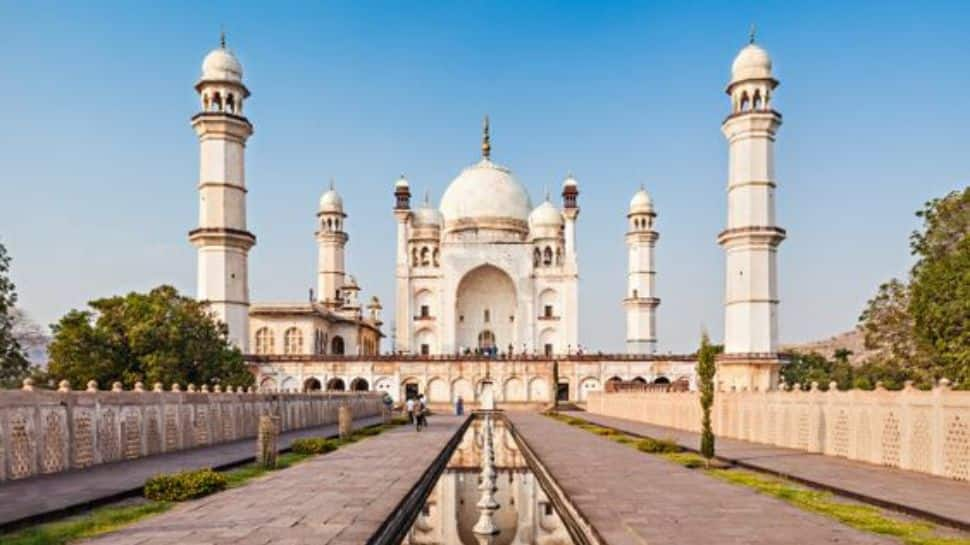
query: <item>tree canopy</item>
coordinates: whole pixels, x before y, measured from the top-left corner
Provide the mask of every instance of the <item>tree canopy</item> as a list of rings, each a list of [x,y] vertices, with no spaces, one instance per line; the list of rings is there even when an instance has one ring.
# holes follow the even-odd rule
[[[0,243],[0,388],[14,388],[19,387],[23,379],[31,373],[31,366],[18,339],[16,330],[18,311],[15,307],[17,296],[14,284],[9,277],[9,270],[11,260],[4,245]]]
[[[117,380],[130,387],[139,381],[149,384],[161,381],[166,387],[173,383],[245,386],[253,384],[253,376],[247,369],[240,352],[228,342],[226,325],[213,319],[204,303],[182,296],[173,287],[164,285],[145,293],[134,293],[89,301],[90,310],[71,310],[52,327],[53,339],[49,347],[49,377],[54,380],[67,380],[77,389],[93,379],[104,387]]]
[[[970,186],[926,203],[916,215],[924,220],[922,228],[913,232],[910,238],[911,251],[917,259],[910,273],[909,283],[894,279],[882,285],[860,316],[860,323],[865,333],[866,348],[877,350],[877,356],[855,371],[858,383],[863,386],[880,379],[889,387],[900,387],[905,380],[912,380],[922,387],[927,387],[940,378],[948,378],[962,388],[970,388]]]

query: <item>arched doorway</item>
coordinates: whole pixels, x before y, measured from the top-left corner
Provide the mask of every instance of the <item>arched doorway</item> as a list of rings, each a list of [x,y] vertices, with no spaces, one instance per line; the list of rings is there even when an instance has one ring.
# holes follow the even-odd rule
[[[320,391],[322,388],[321,384],[319,380],[315,378],[310,378],[305,380],[303,388],[304,392],[311,392]]]
[[[637,384],[645,384],[648,382],[642,377],[637,376],[639,377],[635,377],[632,381],[632,383]]]
[[[367,380],[359,377],[352,380],[351,385],[351,391],[369,391],[369,384]]]
[[[343,338],[340,336],[333,336],[331,343],[331,354],[336,355],[344,355],[345,351],[345,344]]]
[[[491,350],[495,348],[496,346],[494,333],[491,331],[486,329],[479,333],[478,338],[477,346],[481,351]]]
[[[458,285],[455,296],[455,313],[456,319],[455,342],[459,350],[485,348],[505,347],[518,341],[514,335],[514,323],[517,307],[515,286],[511,277],[498,267],[491,265],[483,265],[473,269],[464,275]]]
[[[658,377],[654,380],[654,384],[670,384],[670,380],[667,377],[661,376],[659,377]]]
[[[327,391],[345,391],[346,387],[344,381],[339,378],[333,378],[328,381],[327,386]]]

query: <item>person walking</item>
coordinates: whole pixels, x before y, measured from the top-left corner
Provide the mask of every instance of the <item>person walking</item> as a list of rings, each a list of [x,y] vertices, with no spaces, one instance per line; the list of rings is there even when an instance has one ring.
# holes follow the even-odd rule
[[[408,424],[415,424],[415,398],[412,397],[407,399],[405,406],[407,412],[408,418]]]
[[[423,394],[418,397],[414,407],[414,415],[416,427],[416,431],[420,432],[422,428],[427,428],[427,411],[428,411],[424,395]]]
[[[462,416],[464,412],[463,399],[460,394],[456,399],[454,408],[456,416]]]

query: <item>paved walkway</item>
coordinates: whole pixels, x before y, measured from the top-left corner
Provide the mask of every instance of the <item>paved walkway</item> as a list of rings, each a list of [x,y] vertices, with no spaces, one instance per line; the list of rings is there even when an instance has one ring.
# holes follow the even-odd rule
[[[675,543],[679,545],[742,544],[750,545],[806,543],[876,544],[899,544],[896,540],[864,533],[743,487],[728,484],[696,470],[692,470],[538,414],[509,412],[508,416],[518,431],[581,513],[609,545],[633,545]]]
[[[741,466],[785,476],[797,481],[831,490],[837,493],[930,519],[966,530],[970,530],[970,483],[909,471],[774,446],[734,439],[716,438],[716,451],[719,458]],[[692,432],[584,412],[568,412],[569,415],[633,434],[657,438],[671,438],[688,449],[699,449],[699,434]]]
[[[312,544],[317,545],[363,545],[374,534],[418,482],[426,470],[461,426],[463,418],[451,416],[430,417],[430,428],[417,434],[411,426],[403,426],[343,447],[332,453],[310,459],[286,469],[272,472],[241,487],[178,505],[173,510],[106,535],[84,542],[88,545],[199,545],[203,544],[276,545]]]
[[[68,509],[90,505],[108,499],[119,498],[141,489],[146,479],[156,474],[211,467],[220,468],[239,464],[254,459],[257,442],[252,438],[237,441],[120,462],[94,466],[88,469],[35,477],[0,484],[0,526],[26,519],[40,517]],[[280,449],[286,449],[296,438],[337,435],[336,424],[286,432],[280,436]],[[382,422],[382,418],[378,416],[355,420],[355,427],[362,427]]]

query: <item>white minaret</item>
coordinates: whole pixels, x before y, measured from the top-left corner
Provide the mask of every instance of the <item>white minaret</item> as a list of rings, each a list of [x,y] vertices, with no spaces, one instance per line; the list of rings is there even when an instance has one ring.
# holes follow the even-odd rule
[[[330,189],[321,196],[319,203],[316,237],[318,245],[318,266],[317,299],[321,304],[334,309],[342,307],[344,303],[342,289],[346,283],[345,268],[345,246],[349,238],[343,229],[345,217],[342,200],[331,181]]]
[[[563,272],[566,281],[563,286],[563,326],[564,340],[567,347],[579,347],[579,330],[578,283],[579,279],[577,250],[576,245],[576,224],[580,209],[578,205],[578,182],[572,174],[568,174],[562,185],[562,193],[563,205],[565,258]]]
[[[411,194],[408,181],[402,174],[395,184],[395,201],[394,214],[397,226],[396,263],[396,292],[394,345],[391,349],[396,352],[408,352],[410,348],[411,329],[412,317],[410,307],[410,296],[409,287],[410,271],[408,257],[408,243],[410,224],[412,213],[410,207]]]
[[[192,118],[192,125],[200,139],[199,227],[189,232],[189,239],[198,250],[197,298],[208,302],[213,314],[228,326],[229,339],[245,353],[248,349],[249,325],[248,252],[257,240],[246,228],[246,196],[244,158],[246,141],[253,131],[252,125],[243,114],[243,102],[250,95],[242,80],[242,66],[231,51],[226,48],[224,35],[220,46],[205,57],[202,67],[202,75],[195,87],[201,98],[202,111]]]
[[[656,329],[656,310],[661,300],[655,296],[655,277],[654,248],[659,235],[654,229],[655,213],[650,195],[641,187],[631,200],[628,215],[628,231],[625,238],[628,249],[628,285],[624,305],[626,309],[627,327],[627,336],[626,340],[627,352],[631,354],[655,354],[657,340]]]
[[[726,90],[731,99],[731,112],[721,127],[729,145],[728,202],[727,228],[718,235],[718,243],[725,249],[726,259],[724,353],[719,361],[718,381],[722,388],[767,390],[776,386],[779,370],[777,309],[778,302],[776,251],[786,232],[776,225],[774,194],[776,186],[774,171],[774,141],[782,116],[772,109],[773,92],[779,82],[772,76],[772,63],[766,51],[755,44],[753,32],[750,43],[742,49],[733,62],[731,80]]]

